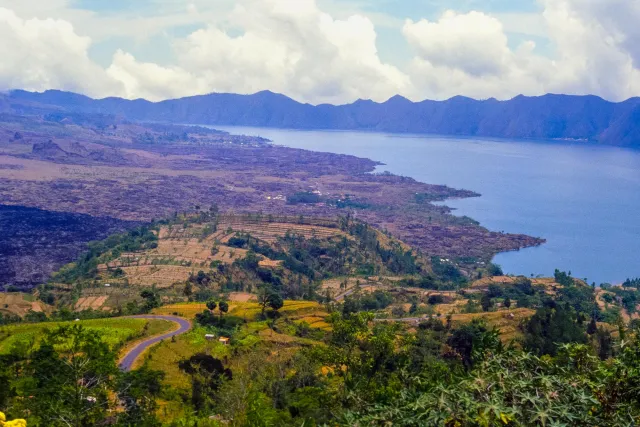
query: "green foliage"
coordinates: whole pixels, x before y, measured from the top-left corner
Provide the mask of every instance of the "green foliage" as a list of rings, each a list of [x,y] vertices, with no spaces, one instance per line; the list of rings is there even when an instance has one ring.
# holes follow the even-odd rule
[[[165,376],[164,372],[154,371],[146,367],[144,367],[138,370],[122,374],[117,383],[117,390],[118,396],[124,407],[124,412],[119,418],[118,425],[125,426],[131,426],[154,427],[162,425],[154,415],[158,408],[156,401],[162,390],[162,385],[161,383]]]
[[[561,346],[557,359],[541,358],[514,350],[487,359],[476,366],[473,370],[451,382],[439,381],[423,384],[417,377],[398,398],[387,404],[372,404],[361,411],[349,411],[343,418],[342,425],[403,426],[441,425],[446,426],[494,426],[565,425],[580,426],[635,425],[640,412],[638,401],[633,397],[638,379],[639,357],[638,345],[636,341],[624,350],[624,355],[611,364],[603,364],[590,354],[588,347],[581,345],[569,345]]]
[[[533,353],[539,355],[556,355],[561,345],[569,343],[586,343],[587,340],[584,328],[578,324],[578,317],[575,311],[568,304],[564,305],[550,302],[547,306],[540,308],[536,313],[526,324],[524,328],[524,337],[523,344],[524,348]]]
[[[454,283],[460,285],[465,284],[467,281],[466,277],[461,272],[452,262],[444,261],[439,257],[431,257],[433,271],[441,280]]]
[[[0,405],[10,413],[27,419],[29,427],[77,427],[103,425],[108,418],[120,426],[138,426],[148,427],[160,425],[155,419],[156,399],[161,390],[160,380],[163,374],[145,369],[127,374],[120,373],[116,366],[116,353],[98,332],[87,329],[80,325],[71,325],[57,328],[46,333],[41,342],[24,347],[15,347],[10,354],[0,357]],[[124,412],[114,412],[116,403],[112,398],[116,393],[124,405]]]
[[[157,236],[149,226],[144,226],[123,234],[112,235],[103,241],[90,243],[87,252],[83,254],[77,262],[66,266],[54,275],[53,279],[60,282],[70,284],[82,279],[91,279],[95,277],[97,273],[97,268],[99,264],[107,262],[118,257],[123,253],[135,252],[146,249],[151,249],[157,247]]]
[[[494,353],[502,351],[502,344],[499,338],[499,331],[495,329],[489,330],[483,322],[475,319],[471,324],[463,326],[453,331],[447,342],[456,353],[461,360],[464,367],[468,369],[473,367],[477,363],[484,360],[489,353]]]
[[[480,305],[481,303],[482,310],[486,312],[490,311],[493,307],[494,306],[493,301],[489,293],[485,293],[481,298]]]
[[[571,272],[561,272],[560,270],[556,269],[554,273],[554,278],[557,283],[564,286],[572,286],[575,284],[574,280],[571,276]]]
[[[500,266],[496,264],[490,263],[487,269],[488,270],[488,274],[493,277],[498,276],[503,276],[504,274],[502,269],[501,266]]]
[[[233,375],[231,369],[225,369],[221,361],[207,354],[200,353],[192,356],[189,359],[181,361],[179,364],[180,369],[188,374],[191,378],[192,387],[191,400],[192,404],[197,411],[201,412],[210,407],[215,403],[216,395],[223,382],[232,379]]]
[[[348,313],[354,313],[360,311],[373,311],[385,309],[394,302],[393,296],[389,293],[381,290],[377,290],[371,293],[356,293],[345,297],[343,307],[343,312]]]
[[[625,289],[618,287],[613,287],[609,290],[612,292],[621,300],[622,306],[626,309],[629,314],[637,313],[637,306],[640,302],[640,290]]]
[[[140,310],[143,313],[147,313],[161,305],[161,301],[160,297],[155,289],[146,289],[141,292],[140,295],[145,301]]]
[[[319,195],[309,192],[298,192],[294,194],[287,197],[287,204],[293,205],[298,204],[314,204],[319,203],[323,200]]]
[[[219,311],[222,313],[227,313],[229,309],[229,304],[225,301],[220,301],[219,306]]]

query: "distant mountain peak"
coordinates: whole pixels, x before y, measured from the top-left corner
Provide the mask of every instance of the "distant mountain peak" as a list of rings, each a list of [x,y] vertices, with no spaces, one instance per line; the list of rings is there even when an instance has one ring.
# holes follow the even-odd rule
[[[385,104],[412,104],[414,103],[410,100],[400,95],[394,95],[385,102]]]
[[[341,105],[323,104],[319,105],[303,104],[283,95],[267,90],[250,95],[216,93],[154,103],[142,100],[134,101],[116,98],[96,100],[69,92],[53,91],[38,93],[13,90],[0,107],[1,111],[21,114],[42,115],[54,110],[72,112],[110,114],[132,120],[192,124],[248,126],[305,129],[372,130],[387,132],[491,137],[590,140],[602,143],[640,147],[640,123],[636,109],[640,104],[640,99],[636,98],[620,103],[613,103],[598,97],[549,94],[533,97],[519,95],[510,100],[477,100],[463,96],[456,96],[444,101],[429,101],[413,102],[399,94],[382,103],[360,99],[351,104]]]

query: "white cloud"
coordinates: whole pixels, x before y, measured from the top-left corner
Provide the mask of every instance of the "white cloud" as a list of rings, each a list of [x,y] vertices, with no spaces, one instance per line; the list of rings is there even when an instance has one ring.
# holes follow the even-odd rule
[[[67,0],[52,0],[38,10],[38,0],[0,0],[0,55],[0,89],[21,88],[40,90],[50,88],[73,90],[96,96],[116,95],[157,100],[217,91],[247,93],[268,89],[308,102],[349,102],[361,97],[382,100],[398,93],[415,100],[427,98],[441,99],[460,94],[480,98],[508,98],[518,94],[535,95],[548,92],[580,94],[592,93],[617,101],[640,93],[640,26],[640,3],[623,0],[538,0],[543,13],[490,15],[479,11],[464,13],[447,11],[437,20],[406,21],[400,30],[414,53],[413,59],[401,67],[381,60],[378,54],[376,25],[391,28],[399,24],[391,20],[376,21],[371,13],[359,13],[354,1],[340,7],[336,0],[319,0],[333,12],[328,14],[313,0],[155,0],[155,12],[142,16],[123,13],[103,14],[72,8]],[[184,37],[164,36],[172,44],[162,64],[154,63],[120,46],[106,70],[92,61],[89,53],[92,43],[126,36],[129,40],[146,39],[169,28],[200,26]],[[534,41],[525,41],[514,49],[507,36],[513,32],[547,37],[552,47],[550,56],[537,54]],[[1,6],[14,3],[17,14]]]
[[[444,98],[459,94],[481,98],[493,97],[509,98],[518,94],[535,95],[547,93],[594,94],[613,100],[622,100],[640,93],[640,73],[634,66],[634,54],[639,42],[638,32],[625,16],[630,15],[640,19],[640,7],[628,8],[622,13],[609,11],[605,6],[610,0],[540,0],[544,8],[543,17],[555,50],[553,58],[535,54],[535,43],[531,41],[524,42],[515,50],[509,48],[505,30],[498,20],[480,12],[459,14],[448,10],[438,22],[421,21],[416,23],[409,21],[405,24],[404,34],[416,53],[410,67],[412,80],[421,96]]]
[[[424,20],[415,23],[410,20],[406,22],[403,32],[408,41],[416,50],[421,58],[431,63],[460,70],[473,76],[497,75],[503,72],[511,53],[508,47],[508,40],[503,30],[502,24],[497,19],[479,12],[472,11],[466,14],[458,14],[453,11],[446,11],[437,23]]]
[[[531,12],[527,13],[509,12],[505,12],[492,14],[492,15],[501,22],[506,33],[515,33],[542,38],[547,38],[549,34],[547,24],[542,14]]]
[[[43,20],[38,19],[22,20],[13,11],[0,7],[0,58],[0,90],[19,88],[34,90],[41,90],[51,88],[63,88],[93,95],[99,95],[110,92],[118,94],[122,91],[119,83],[108,78],[104,70],[92,62],[88,56],[88,49],[91,43],[90,38],[78,36],[70,23],[62,20],[47,19]]]
[[[409,84],[409,78],[395,67],[381,62],[377,53],[375,27],[367,17],[355,15],[343,20],[337,20],[320,10],[313,0],[245,0],[240,2],[230,17],[230,25],[243,31],[241,35],[233,36],[215,25],[194,32],[184,39],[176,41],[175,46],[179,67],[171,69],[155,69],[151,74],[160,75],[164,85],[172,85],[187,93],[222,91],[250,93],[266,89],[282,92],[301,100],[317,102],[342,102],[360,97],[381,100],[406,90]],[[128,93],[149,93],[154,91],[148,86],[157,86],[155,77],[143,78],[150,75],[150,65],[139,64],[129,55],[117,54],[109,73],[127,82]],[[192,78],[192,84],[182,84]],[[120,64],[126,58],[126,67]],[[165,94],[158,94],[152,98],[161,97]]]
[[[557,92],[597,94],[611,100],[620,100],[640,94],[640,73],[634,66],[634,52],[627,42],[635,40],[631,45],[637,45],[640,40],[634,26],[617,26],[622,23],[621,14],[628,14],[629,19],[640,20],[640,7],[616,9],[614,3],[627,3],[616,0],[541,0],[545,7],[544,15],[549,25],[550,35],[556,46],[557,55],[553,63],[553,77],[550,81],[549,90]]]
[[[479,98],[497,97],[508,98],[520,93],[537,94],[542,90],[545,82],[545,69],[550,61],[532,54],[536,44],[530,41],[523,43],[515,52],[508,47],[508,39],[499,20],[480,12],[458,14],[452,11],[446,11],[437,23],[424,20],[417,22],[407,21],[403,29],[406,39],[417,53],[410,66],[413,82],[422,96],[441,99],[461,94]]]

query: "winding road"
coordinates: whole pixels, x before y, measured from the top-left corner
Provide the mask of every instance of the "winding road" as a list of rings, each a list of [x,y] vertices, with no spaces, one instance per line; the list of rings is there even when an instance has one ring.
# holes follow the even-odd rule
[[[125,354],[120,360],[119,367],[121,370],[126,372],[131,371],[136,361],[147,349],[163,340],[186,333],[190,330],[192,326],[191,322],[183,318],[174,316],[154,315],[142,315],[138,316],[130,316],[134,318],[156,320],[166,320],[177,324],[179,328],[170,332],[145,339],[139,343]]]

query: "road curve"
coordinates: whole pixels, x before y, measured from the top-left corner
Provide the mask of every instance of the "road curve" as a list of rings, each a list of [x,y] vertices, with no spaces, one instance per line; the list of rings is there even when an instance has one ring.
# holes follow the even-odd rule
[[[191,329],[192,325],[188,320],[175,316],[151,315],[142,315],[138,316],[130,316],[134,318],[164,320],[175,323],[179,326],[177,330],[149,338],[137,344],[135,347],[128,351],[124,357],[120,359],[119,367],[121,370],[126,372],[131,371],[135,362],[142,354],[145,350],[163,340],[186,333]]]

